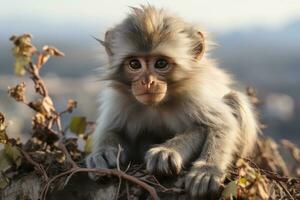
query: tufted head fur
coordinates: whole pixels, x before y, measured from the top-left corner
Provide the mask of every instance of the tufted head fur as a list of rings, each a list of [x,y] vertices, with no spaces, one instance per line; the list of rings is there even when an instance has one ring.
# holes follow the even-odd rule
[[[139,8],[131,7],[131,13],[120,23],[106,32],[104,41],[101,41],[105,48],[110,60],[111,74],[115,73],[121,62],[129,55],[163,55],[174,59],[177,64],[181,66],[181,70],[191,70],[190,66],[193,66],[193,62],[199,62],[202,58],[205,52],[207,42],[205,42],[204,33],[197,27],[184,21],[179,17],[169,14],[165,9],[158,9],[149,5],[147,6],[142,6]]]
[[[191,55],[191,53],[198,54],[204,50],[204,36],[199,30],[199,29],[190,24],[188,24],[181,19],[170,14],[166,11],[162,9],[157,9],[151,6],[141,6],[141,8],[132,8],[132,13],[122,22],[106,34],[105,42],[111,50],[116,56],[123,56],[127,54],[141,53],[157,53],[170,54],[171,52],[164,51],[165,45],[168,49],[171,47],[176,48],[174,50],[181,51],[182,55]],[[125,41],[125,49],[119,49],[120,45],[120,41],[124,45]],[[189,47],[183,51],[182,52],[182,47]]]

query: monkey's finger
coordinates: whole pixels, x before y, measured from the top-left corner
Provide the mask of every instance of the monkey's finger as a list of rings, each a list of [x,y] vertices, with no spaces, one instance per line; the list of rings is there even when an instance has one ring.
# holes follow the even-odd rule
[[[156,170],[156,167],[158,162],[158,157],[156,156],[154,156],[150,158],[147,162],[147,170],[151,173],[153,174],[154,173],[159,170]]]
[[[165,151],[160,151],[159,153],[158,151],[156,158],[157,156],[157,166],[158,172],[156,172],[164,175],[166,175],[171,174],[169,170],[168,159],[169,161],[169,153]]]
[[[205,174],[201,174],[199,175],[195,175],[190,184],[188,188],[187,188],[190,192],[190,194],[192,198],[193,199],[197,199],[198,195],[198,193],[201,181],[204,175]]]
[[[117,152],[111,151],[105,151],[103,155],[103,157],[106,161],[107,164],[109,168],[113,168],[116,167],[117,159]]]
[[[198,198],[203,199],[207,199],[209,186],[210,179],[210,175],[205,175],[201,180],[201,182],[199,182],[198,194]]]
[[[95,159],[96,157],[100,157],[99,156],[98,154],[93,154],[89,155],[86,159],[86,164],[88,168],[95,168],[99,167],[99,164],[96,162],[99,162],[99,159]],[[95,173],[90,172],[89,174],[88,172],[89,177],[93,180],[96,180],[100,177]]]
[[[168,164],[172,174],[177,174],[175,175],[179,174],[180,170],[181,172],[182,164],[182,160],[180,156],[176,153],[172,153],[169,155]]]
[[[193,176],[189,174],[188,174],[186,178],[185,179],[185,187],[186,191],[189,190],[190,187],[193,180],[194,176]]]
[[[148,151],[145,158],[147,164],[146,165],[147,172],[148,170],[151,173],[155,173],[155,168],[157,165],[158,160],[158,156],[157,155],[150,151]]]
[[[102,151],[101,153],[98,153],[93,156],[92,157],[93,161],[95,164],[95,168],[108,168],[108,165],[106,160],[104,159]]]
[[[197,177],[197,172],[190,172],[185,179],[185,188],[187,191],[191,188],[195,178]]]
[[[87,168],[95,168],[96,166],[95,161],[94,163],[93,159],[91,155],[87,157],[86,160],[86,164]]]

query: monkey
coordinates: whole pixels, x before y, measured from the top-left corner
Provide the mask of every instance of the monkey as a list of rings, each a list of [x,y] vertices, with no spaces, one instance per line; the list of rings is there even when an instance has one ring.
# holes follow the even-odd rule
[[[160,9],[150,5],[133,8],[125,19],[105,33],[104,41],[100,40],[105,49],[108,56],[108,64],[100,68],[99,116],[97,120],[97,125],[93,138],[93,149],[86,159],[87,168],[115,168],[117,164],[118,145],[124,148],[120,158],[121,163],[131,162],[144,163],[150,174],[167,176],[178,175],[185,168],[190,167],[185,179],[185,188],[192,199],[216,199],[220,193],[221,186],[227,171],[237,157],[247,157],[252,150],[259,130],[255,111],[246,95],[233,88],[233,77],[219,67],[215,60],[209,57],[209,41],[204,31],[198,26],[188,22],[164,9]],[[94,174],[89,175],[95,178]]]

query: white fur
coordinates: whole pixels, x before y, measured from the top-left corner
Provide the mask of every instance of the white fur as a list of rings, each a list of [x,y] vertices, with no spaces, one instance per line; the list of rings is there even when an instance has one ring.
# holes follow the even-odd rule
[[[104,69],[102,88],[99,95],[99,117],[97,121],[97,128],[94,135],[94,150],[90,157],[91,162],[95,162],[93,155],[99,155],[99,149],[103,146],[108,146],[107,137],[117,141],[117,136],[111,135],[119,131],[126,135],[134,141],[145,128],[152,134],[162,134],[166,131],[172,132],[174,137],[162,144],[156,149],[150,149],[146,154],[147,169],[154,172],[156,168],[168,172],[169,165],[168,158],[173,162],[171,171],[180,171],[182,162],[187,162],[197,153],[197,157],[190,172],[187,176],[186,186],[193,196],[201,197],[208,189],[216,192],[219,180],[224,176],[225,172],[233,161],[235,155],[246,156],[253,148],[257,135],[258,127],[253,109],[248,99],[244,94],[232,90],[233,79],[224,71],[218,67],[214,60],[209,58],[207,52],[208,46],[207,37],[201,38],[204,34],[199,34],[199,28],[185,22],[181,19],[173,16],[163,10],[148,7],[134,8],[132,13],[122,22],[111,30],[103,43],[109,51],[110,66]],[[172,58],[176,64],[175,82],[184,83],[184,88],[177,94],[179,99],[175,107],[161,109],[161,105],[153,106],[146,106],[139,103],[133,96],[130,89],[121,91],[116,87],[117,81],[108,77],[116,73],[125,57],[138,54],[160,54]],[[206,50],[201,58],[195,57],[198,47]],[[207,187],[210,179],[216,184],[211,188]],[[156,163],[157,158],[162,159]]]

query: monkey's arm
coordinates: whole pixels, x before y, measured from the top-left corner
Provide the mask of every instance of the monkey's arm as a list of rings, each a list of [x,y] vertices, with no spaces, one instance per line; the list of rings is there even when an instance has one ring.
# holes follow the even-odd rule
[[[202,151],[198,159],[194,162],[192,167],[186,178],[186,189],[190,191],[190,193],[193,198],[208,199],[215,199],[219,196],[221,182],[224,178],[227,168],[233,163],[235,155],[246,156],[253,147],[254,145],[257,133],[257,125],[254,113],[248,99],[242,93],[232,92],[223,97],[223,103],[216,105],[212,115],[205,113],[211,125],[207,127],[206,134],[207,132],[207,138],[202,148]]]
[[[169,140],[164,143],[150,149],[146,154],[145,159],[147,166],[146,166],[148,171],[155,174],[163,174],[168,175],[177,174],[181,171],[182,167],[193,159],[195,155],[199,155],[201,151],[201,147],[203,146],[206,136],[203,131],[204,127],[197,127],[197,128],[185,132],[180,134]]]
[[[118,148],[118,144],[119,145],[121,140],[120,139],[119,135],[114,131],[103,131],[105,132],[101,135],[97,133],[96,132],[93,138],[93,152],[95,152],[99,150],[101,148],[107,147],[108,146]]]
[[[199,158],[194,162],[192,167],[186,178],[186,189],[190,191],[190,195],[194,198],[215,199],[219,195],[220,183],[224,177],[226,170],[233,160],[233,155],[235,151],[236,147],[234,135],[234,128],[226,127],[222,127],[215,129],[210,127],[207,131],[207,138],[202,148],[202,151]]]

